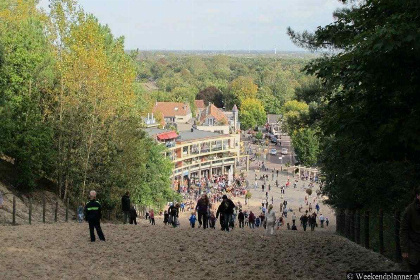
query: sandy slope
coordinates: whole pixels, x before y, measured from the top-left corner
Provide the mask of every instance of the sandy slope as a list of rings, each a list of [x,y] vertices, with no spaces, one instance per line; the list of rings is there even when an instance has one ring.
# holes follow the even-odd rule
[[[331,223],[328,228],[317,228],[315,232],[303,232],[299,225],[298,231],[288,231],[283,228],[270,237],[263,236],[263,229],[235,229],[228,233],[220,231],[219,224],[216,230],[190,229],[188,223],[188,212],[181,213],[181,226],[176,229],[163,225],[161,217],[157,217],[156,225],[152,226],[141,218],[139,225],[103,224],[103,228],[107,241],[91,243],[89,239],[88,225],[75,223],[41,224],[15,226],[0,226],[0,279],[103,279],[345,279],[346,271],[357,270],[393,271],[398,270],[398,266],[392,262],[341,237],[334,234],[335,226],[334,212],[320,201],[322,214],[330,218]],[[272,182],[270,173],[269,180],[273,188],[269,196],[270,202],[273,195],[275,209],[278,213],[280,203],[286,198],[298,217],[297,208],[303,203],[305,194],[303,187],[304,182],[299,182],[297,189],[289,188],[282,199],[279,188],[273,187],[277,175]],[[253,197],[248,206],[244,206],[244,210],[253,210],[258,216],[265,193],[259,190],[252,190]],[[287,182],[287,175],[282,174],[278,179],[280,184]],[[250,171],[248,178],[253,185],[254,172]],[[244,198],[232,198],[235,203],[239,201],[244,205]],[[291,222],[290,214],[286,221]]]
[[[344,279],[346,270],[397,270],[396,265],[375,253],[364,249],[340,237],[328,232],[277,231],[275,236],[262,238],[263,230],[236,229],[228,233],[217,230],[189,229],[186,220],[181,220],[182,226],[178,228],[165,227],[159,218],[156,226],[151,226],[143,219],[138,226],[126,225],[104,224],[103,228],[107,241],[90,243],[87,224],[78,224],[74,223],[8,227],[0,227],[0,238],[1,242],[0,263],[1,279],[182,279],[243,279],[247,276],[251,279],[316,279]]]

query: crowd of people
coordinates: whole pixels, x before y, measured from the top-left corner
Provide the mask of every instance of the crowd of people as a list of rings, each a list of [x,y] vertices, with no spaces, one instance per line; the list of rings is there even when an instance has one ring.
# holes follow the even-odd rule
[[[222,231],[229,231],[237,227],[241,229],[248,227],[252,229],[264,228],[267,235],[272,235],[277,230],[285,226],[289,230],[298,230],[296,212],[288,205],[288,201],[284,197],[288,188],[297,188],[298,179],[291,182],[290,178],[283,184],[279,184],[279,170],[275,169],[269,170],[262,161],[261,166],[266,170],[266,174],[255,174],[255,180],[254,189],[258,188],[258,181],[261,181],[261,190],[264,194],[258,214],[252,211],[243,209],[243,205],[239,201],[235,204],[233,200],[246,195],[250,190],[249,183],[242,177],[237,177],[229,180],[227,175],[216,175],[208,179],[193,181],[193,185],[187,187],[179,182],[178,183],[184,201],[178,203],[172,202],[168,203],[168,208],[156,213],[152,208],[145,211],[144,216],[151,225],[156,225],[155,215],[163,216],[163,223],[167,226],[178,227],[180,223],[179,219],[180,213],[187,212],[188,221],[191,228],[215,229],[218,220]],[[305,232],[308,226],[313,232],[318,225],[322,228],[329,225],[329,220],[320,213],[320,207],[315,196],[311,202],[305,195],[305,207],[299,206],[299,213],[305,212],[300,216],[300,226]],[[138,215],[134,205],[130,203],[129,191],[121,199],[124,223],[137,224]],[[280,210],[277,216],[274,208],[274,197],[273,188],[280,189]],[[314,203],[316,211],[312,211],[312,203]],[[312,180],[308,186],[313,187]],[[291,217],[291,223],[287,222]]]

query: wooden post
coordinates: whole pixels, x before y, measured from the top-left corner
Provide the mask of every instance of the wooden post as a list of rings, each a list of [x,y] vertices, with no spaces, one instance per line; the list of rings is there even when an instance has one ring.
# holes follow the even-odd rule
[[[383,215],[383,211],[381,208],[379,211],[379,250],[380,254],[384,254],[384,242],[383,229],[384,231],[383,222],[384,217]]]
[[[58,218],[58,201],[56,201],[55,212],[54,217],[54,221],[57,222]]]
[[[353,210],[352,209],[349,213],[350,218],[349,225],[350,234],[349,235],[349,239],[354,242],[355,240],[355,211]]]
[[[46,204],[45,193],[43,196],[43,202],[42,200],[43,206],[42,205],[43,209],[42,216],[43,223],[45,223],[45,216],[46,208]]]
[[[395,258],[397,262],[401,262],[402,260],[401,250],[400,243],[400,219],[401,215],[400,211],[396,211],[395,216],[395,255],[396,253]]]
[[[347,209],[345,211],[345,234],[346,238],[350,238],[350,216]]]
[[[340,227],[339,225],[341,221],[341,210],[339,210],[337,211],[336,220],[336,233],[340,234]]]
[[[29,223],[31,226],[32,214],[32,198],[29,198]]]
[[[369,241],[370,237],[369,239],[369,217],[370,213],[371,212],[367,211],[365,213],[365,218],[364,222],[365,224],[364,228],[365,232],[365,243],[364,241],[365,248],[369,249],[370,248]]]
[[[69,207],[69,198],[67,198],[66,201],[66,208],[65,221],[68,222]]]
[[[357,210],[356,213],[356,218],[355,235],[355,239],[357,244],[361,244],[360,236],[361,222],[360,214],[360,210]]]
[[[338,216],[337,214],[338,219],[337,224],[338,232],[341,236],[342,235],[344,234],[343,221],[344,218],[343,211],[341,208],[338,212]]]
[[[340,221],[341,219],[340,230],[342,235],[345,236],[345,222],[346,224],[345,218],[346,218],[345,214],[345,210],[342,210],[341,213],[341,217]]]
[[[13,196],[13,217],[12,224],[15,225],[16,225],[16,198],[17,197]]]

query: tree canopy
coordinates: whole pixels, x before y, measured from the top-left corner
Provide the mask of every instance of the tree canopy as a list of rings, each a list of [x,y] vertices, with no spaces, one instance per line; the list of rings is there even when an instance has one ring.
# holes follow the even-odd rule
[[[63,198],[71,198],[73,202],[85,201],[89,189],[95,189],[104,206],[111,208],[116,206],[122,193],[128,190],[136,194],[133,201],[160,205],[176,196],[170,187],[171,163],[162,156],[164,150],[145,135],[141,128],[141,117],[149,108],[150,101],[136,83],[137,65],[125,51],[123,38],[115,38],[108,27],[100,24],[94,16],[86,13],[73,0],[51,0],[49,14],[36,9],[37,1],[11,0],[0,4],[0,115],[0,156],[6,156],[12,160],[17,173],[17,181],[9,183],[16,185],[24,192],[36,189],[38,180],[45,177],[57,184],[57,193]],[[173,88],[179,97],[194,101],[195,93],[191,94],[180,86]]]
[[[241,102],[238,98],[257,98],[261,100],[266,112],[278,114],[282,105],[286,102],[293,99],[296,88],[311,82],[315,79],[304,74],[300,71],[311,56],[305,56],[301,58],[295,58],[267,55],[261,55],[253,57],[247,57],[231,55],[203,55],[144,51],[140,53],[133,51],[133,55],[136,59],[138,72],[137,77],[138,83],[144,85],[150,98],[154,101],[175,101],[181,98],[193,107],[192,97],[210,102],[221,108],[231,109],[235,103],[239,107]],[[149,88],[150,83],[158,89]]]
[[[322,84],[322,90],[316,90],[313,100],[316,104],[315,109],[321,137],[321,167],[326,176],[325,194],[329,196],[329,203],[335,207],[350,208],[382,208],[387,209],[400,208],[409,201],[413,188],[418,186],[420,181],[419,169],[420,151],[419,127],[420,111],[419,87],[420,37],[420,3],[414,0],[401,1],[391,0],[384,1],[366,0],[336,11],[334,22],[318,29],[313,33],[306,32],[298,33],[289,28],[288,32],[291,38],[297,45],[313,50],[327,49],[333,51],[309,63],[305,68],[306,73],[316,76]],[[309,96],[303,91],[303,96]]]
[[[254,128],[254,127],[263,125],[266,121],[266,114],[263,107],[261,102],[257,99],[253,98],[247,98],[242,101],[242,106],[240,112],[240,116],[241,128],[244,129]]]

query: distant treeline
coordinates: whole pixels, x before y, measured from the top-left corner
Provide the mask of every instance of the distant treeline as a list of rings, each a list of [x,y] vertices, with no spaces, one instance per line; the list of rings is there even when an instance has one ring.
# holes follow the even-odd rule
[[[221,107],[232,108],[231,96],[232,92],[232,82],[241,77],[248,79],[257,86],[256,96],[263,104],[266,113],[281,113],[281,107],[286,102],[293,99],[296,88],[309,84],[314,79],[301,72],[302,68],[313,56],[309,55],[303,58],[267,56],[226,55],[219,54],[211,55],[206,54],[200,55],[192,55],[186,52],[135,52],[130,52],[138,61],[138,82],[154,82],[159,89],[151,94],[152,99],[162,101],[185,101],[193,104],[194,98],[204,98],[208,102],[212,102]]]

